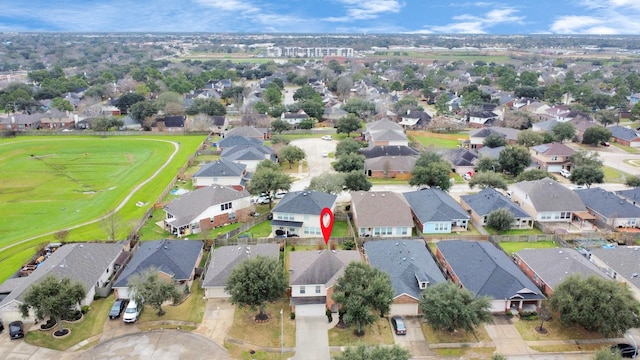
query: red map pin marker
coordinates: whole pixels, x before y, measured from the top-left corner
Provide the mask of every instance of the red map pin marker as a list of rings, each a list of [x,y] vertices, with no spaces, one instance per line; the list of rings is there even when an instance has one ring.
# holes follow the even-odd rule
[[[326,245],[327,245],[331,235],[332,230],[334,223],[334,216],[330,208],[325,208],[321,211],[320,218],[320,225],[323,237]]]

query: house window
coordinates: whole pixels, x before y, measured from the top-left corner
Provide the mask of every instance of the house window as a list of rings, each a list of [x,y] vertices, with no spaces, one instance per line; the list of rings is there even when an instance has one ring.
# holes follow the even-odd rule
[[[303,233],[307,235],[321,235],[321,229],[318,227],[304,227],[303,229]]]
[[[407,235],[408,233],[408,229],[406,228],[401,228],[400,231],[400,235]]]
[[[315,293],[318,294],[322,293],[321,292],[321,287],[320,285],[316,285],[315,289]]]
[[[226,203],[220,205],[221,207],[221,211],[224,211],[232,208],[232,203],[230,202]]]
[[[229,220],[233,220],[236,219],[236,214],[235,212],[232,212],[228,213],[228,218]]]
[[[557,161],[558,160],[558,156],[552,156],[551,159],[551,161]]]
[[[294,219],[294,215],[292,214],[282,213],[280,213],[275,217],[279,220],[286,220],[293,221]]]
[[[441,223],[435,223],[434,226],[434,230],[437,231],[445,231],[447,228],[445,223],[439,222]]]
[[[305,286],[300,286],[300,294],[305,294],[306,292]]]
[[[551,214],[549,213],[542,213],[541,216],[541,220],[550,220],[551,218]]]

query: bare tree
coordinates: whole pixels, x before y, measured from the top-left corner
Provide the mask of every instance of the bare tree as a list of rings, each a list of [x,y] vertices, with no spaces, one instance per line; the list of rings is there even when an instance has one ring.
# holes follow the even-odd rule
[[[214,125],[212,119],[207,115],[201,113],[196,115],[191,118],[191,122],[188,130],[195,131],[208,131],[212,129]]]
[[[107,217],[103,219],[102,224],[102,229],[106,232],[108,239],[113,241],[118,240],[118,233],[122,231],[125,225],[121,217],[114,212],[111,212]]]

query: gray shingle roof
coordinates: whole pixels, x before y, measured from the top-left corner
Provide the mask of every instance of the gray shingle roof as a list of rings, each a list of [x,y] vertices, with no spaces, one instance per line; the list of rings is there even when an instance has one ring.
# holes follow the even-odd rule
[[[379,131],[371,132],[371,136],[372,140],[377,141],[394,141],[407,140],[407,139],[406,135],[402,132],[395,130],[386,130],[382,131]]]
[[[258,256],[262,256],[277,260],[279,256],[279,244],[272,244],[245,245],[229,246],[223,246],[213,251],[213,258],[204,276],[202,283],[202,288],[225,286],[228,278],[235,267],[247,259],[252,259]]]
[[[321,251],[298,251],[290,253],[289,272],[289,281],[291,285],[303,285],[324,284],[327,288],[333,285],[344,272],[344,268],[351,262],[362,262],[359,251],[334,251],[323,250]]]
[[[587,208],[596,213],[601,215],[606,218],[640,218],[640,208],[630,203],[612,192],[597,188],[589,188],[591,189],[574,190],[578,195]]]
[[[108,267],[118,256],[123,250],[123,245],[116,243],[75,243],[61,246],[46,259],[32,274],[25,278],[22,282],[18,283],[11,293],[0,303],[0,307],[9,302],[15,299],[21,301],[26,290],[33,284],[49,275],[53,275],[60,279],[67,278],[82,283],[87,291],[92,288],[104,273]]]
[[[621,126],[611,126],[606,128],[611,131],[613,138],[617,138],[628,141],[636,140],[639,137],[637,132],[633,129]]]
[[[398,145],[392,146],[384,145],[379,146],[373,146],[365,148],[359,149],[359,152],[364,155],[366,159],[373,158],[384,156],[407,156],[412,155],[416,156],[420,154],[420,152],[414,149],[407,146]]]
[[[373,131],[389,130],[393,130],[404,131],[404,130],[401,125],[400,125],[395,122],[385,118],[371,123],[366,124],[366,130],[370,132]]]
[[[553,142],[555,143],[551,143],[543,144],[532,147],[533,150],[541,154],[548,156],[556,155],[561,156],[570,156],[574,154],[575,150],[561,143]]]
[[[485,295],[497,300],[523,297],[525,300],[545,298],[537,287],[515,264],[506,254],[488,242],[480,242],[460,240],[448,240],[437,243],[437,247],[453,270],[464,287],[478,295]]]
[[[351,193],[352,205],[351,209],[354,212],[358,227],[391,227],[404,226],[413,227],[414,224],[410,209],[408,204],[401,194],[389,191],[358,191]]]
[[[538,212],[545,211],[586,211],[586,208],[577,194],[571,190],[565,187],[556,181],[549,178],[532,181],[524,181],[514,184],[515,187],[520,189],[529,196],[533,205]]]
[[[114,287],[128,287],[128,281],[131,276],[139,274],[152,267],[172,277],[174,281],[189,279],[194,268],[198,266],[198,259],[203,247],[203,242],[195,240],[159,240],[157,241],[141,242],[139,247],[113,286]]]
[[[501,146],[493,148],[487,147],[483,147],[478,150],[478,154],[482,157],[488,157],[494,159],[498,159],[501,152],[503,150],[507,147],[505,146]]]
[[[185,194],[166,205],[164,210],[175,218],[172,222],[175,226],[188,225],[207,209],[212,206],[233,201],[239,199],[251,196],[246,190],[239,191],[230,186],[216,185],[199,188],[192,192]]]
[[[233,177],[242,176],[242,175],[246,168],[246,165],[238,163],[224,159],[220,159],[206,164],[201,167],[201,169],[192,177]]]
[[[418,283],[418,278],[427,282],[429,286],[446,281],[438,266],[427,249],[423,240],[382,240],[378,241],[368,241],[363,246],[369,262],[372,266],[377,268],[386,273],[390,276],[394,292],[394,297],[406,294],[416,299],[420,298],[421,290]]]
[[[640,246],[633,246],[629,247],[623,246],[612,248],[598,248],[592,249],[589,251],[617,273],[621,275],[638,289],[640,289]]]
[[[414,214],[422,224],[429,222],[438,221],[451,221],[459,219],[468,219],[470,218],[466,211],[457,203],[453,197],[439,189],[432,188],[429,188],[416,191],[403,193]]]
[[[243,136],[228,136],[218,141],[218,146],[221,148],[229,148],[234,146],[245,145],[263,145],[263,141],[255,138],[250,138]]]
[[[262,138],[266,131],[262,131],[253,127],[246,126],[242,126],[231,129],[225,133],[225,137],[242,136],[254,138]]]
[[[374,158],[365,159],[365,170],[382,171],[404,171],[410,173],[414,169],[418,156],[383,156]]]
[[[531,216],[528,214],[508,198],[493,188],[486,188],[477,193],[478,194],[464,195],[459,197],[476,213],[480,216],[485,216],[496,210],[505,208],[511,212],[515,218],[528,218]]]
[[[454,166],[474,166],[478,158],[478,154],[475,153],[467,149],[452,149],[443,152],[443,157],[448,161]]]
[[[566,248],[549,248],[547,249],[525,249],[518,252],[518,256],[546,283],[553,289],[558,285],[567,277],[574,274],[580,275],[586,278],[592,275],[598,276],[606,278],[603,272],[601,271],[584,256],[574,249]]]
[[[272,213],[280,212],[281,213],[320,215],[322,209],[327,208],[333,209],[337,198],[336,195],[321,192],[309,191],[305,190],[303,191],[296,191],[287,193],[273,209]]]
[[[616,193],[620,196],[633,204],[637,204],[640,200],[640,187],[636,187],[631,189],[625,190],[616,191]]]

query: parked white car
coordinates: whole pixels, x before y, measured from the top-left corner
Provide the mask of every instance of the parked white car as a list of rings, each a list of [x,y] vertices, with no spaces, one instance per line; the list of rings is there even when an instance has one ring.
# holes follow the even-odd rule
[[[560,171],[560,175],[566,178],[569,178],[571,174],[571,172],[565,169],[561,169]]]
[[[126,323],[132,323],[136,322],[139,316],[142,309],[142,305],[137,305],[135,301],[136,300],[131,299],[125,310],[123,315],[122,316],[123,321]]]
[[[273,196],[277,199],[282,199],[287,193],[287,191],[279,191]]]
[[[321,137],[323,138],[321,139],[326,140],[332,140],[332,136],[330,135],[325,135]]]

